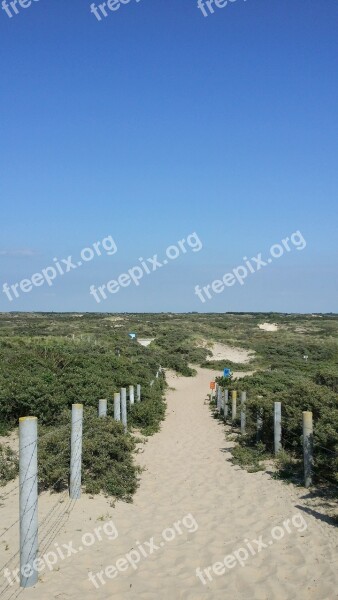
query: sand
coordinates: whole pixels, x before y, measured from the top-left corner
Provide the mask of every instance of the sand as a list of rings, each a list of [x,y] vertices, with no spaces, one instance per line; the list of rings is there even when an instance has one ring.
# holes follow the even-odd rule
[[[138,338],[137,340],[139,344],[140,344],[145,347],[149,346],[151,343],[155,338],[144,339],[140,339]]]
[[[264,324],[259,324],[258,327],[262,330],[272,332],[278,331],[279,327],[277,324],[266,323],[262,323]]]
[[[208,348],[212,353],[212,355],[207,357],[206,361],[223,360],[227,360],[236,363],[240,363],[244,364],[249,363],[254,356],[254,352],[224,344],[220,343],[214,343],[211,345],[204,344],[204,347],[208,347]]]
[[[141,474],[141,484],[132,504],[118,502],[114,508],[101,496],[93,498],[84,495],[76,504],[49,547],[53,550],[53,543],[64,544],[72,541],[76,550],[81,544],[81,537],[112,519],[119,534],[116,540],[103,539],[58,563],[54,572],[42,573],[37,587],[25,590],[22,596],[25,600],[39,599],[80,600],[205,600],[335,600],[338,587],[338,571],[334,563],[338,537],[336,529],[323,521],[320,514],[309,514],[303,510],[307,493],[272,479],[265,473],[248,473],[229,463],[229,442],[225,442],[224,427],[211,417],[206,397],[214,372],[199,369],[197,378],[185,378],[169,374],[168,413],[162,429],[143,446],[144,452],[137,455],[139,463],[147,469]],[[203,585],[196,575],[196,569],[209,567],[245,545],[245,540],[258,550],[253,540],[261,536],[267,547],[249,557],[242,568],[238,563],[221,576],[209,570],[212,580]],[[146,553],[150,548],[145,542],[153,538],[158,550],[150,543],[153,553],[141,559],[136,571],[130,566],[124,572],[116,571],[115,578],[96,588],[88,579],[88,571],[95,573],[110,565],[141,544]],[[0,539],[0,565],[17,550],[17,526]],[[307,526],[304,531],[293,525],[283,538],[269,545],[272,529],[298,514],[298,522]],[[2,517],[1,528],[17,519],[17,497],[14,493],[1,509]],[[40,522],[55,503],[56,497],[44,493],[40,499]],[[2,597],[6,600],[19,589],[15,584]],[[165,541],[161,533],[166,529],[165,537],[171,537],[168,527],[174,534],[172,541]],[[183,520],[184,524],[177,524],[180,533],[172,525]],[[58,506],[64,511],[66,502]]]

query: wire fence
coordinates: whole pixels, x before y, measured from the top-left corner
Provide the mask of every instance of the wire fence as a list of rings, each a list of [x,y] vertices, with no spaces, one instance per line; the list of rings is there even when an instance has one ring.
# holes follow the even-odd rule
[[[10,555],[0,567],[0,598],[4,600],[15,600],[24,589],[36,583],[38,574],[35,561],[38,555],[43,556],[51,545],[69,517],[77,502],[77,497],[72,497],[72,488],[81,491],[82,428],[83,412],[80,417],[70,420],[69,424],[61,426],[58,430],[73,431],[69,446],[57,455],[58,461],[66,455],[69,459],[69,474],[66,489],[56,497],[56,501],[35,527],[34,523],[38,501],[38,489],[40,484],[36,457],[39,444],[53,437],[53,432],[49,431],[26,444],[20,439],[19,457],[20,469],[19,481],[11,489],[0,494],[2,505],[18,495],[21,501],[24,493],[27,498],[20,510],[18,517],[14,522],[7,524],[5,528],[0,534],[0,540],[4,546],[8,545],[5,539],[15,531],[16,526],[20,531],[18,546],[14,553]],[[135,393],[134,386],[129,386],[114,394],[114,403],[119,401],[121,408],[125,402],[124,410],[114,411],[114,419],[123,422],[126,432],[127,420],[127,415],[132,405],[142,401],[141,385],[137,384]],[[107,416],[107,403],[100,400],[98,414],[101,418]],[[24,567],[32,564],[36,579],[30,584],[30,575],[25,574]],[[151,388],[157,380],[163,371],[160,366],[154,378],[150,383]],[[59,484],[64,484],[64,475],[53,483],[54,491]],[[23,553],[25,548],[25,556],[31,557],[28,563],[23,564]],[[73,405],[72,412],[74,416],[74,406],[78,407],[83,405]],[[77,431],[80,426],[80,431],[78,435],[74,435]],[[16,584],[20,579],[20,588]],[[39,537],[39,544],[37,549],[37,541]],[[18,434],[21,436],[21,427]],[[23,463],[25,466],[23,473]]]
[[[273,408],[265,403],[261,403],[256,395],[254,403],[248,400],[245,391],[239,393],[235,390],[230,391],[215,383],[209,398],[215,403],[215,412],[233,431],[241,436],[240,443],[248,447],[258,448],[258,444],[261,444],[277,457],[285,449],[297,463],[297,471],[301,469],[305,487],[310,487],[314,485],[327,485],[327,491],[334,493],[338,492],[337,477],[338,463],[337,459],[338,453],[335,448],[331,449],[316,441],[316,423],[313,424],[313,415],[311,411],[303,411],[299,423],[294,415],[289,418],[280,402],[274,402]],[[292,473],[292,469],[289,464],[289,472]],[[296,466],[293,473],[296,477]]]

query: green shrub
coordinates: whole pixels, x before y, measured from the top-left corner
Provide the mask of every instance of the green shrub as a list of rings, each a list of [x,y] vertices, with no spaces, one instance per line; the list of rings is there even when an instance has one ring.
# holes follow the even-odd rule
[[[82,481],[85,492],[95,494],[102,492],[110,496],[125,500],[130,501],[137,487],[137,478],[138,468],[134,465],[133,454],[135,447],[135,440],[131,435],[125,434],[121,423],[117,422],[111,417],[99,418],[94,409],[87,409],[84,414],[83,434],[82,469]],[[59,492],[67,487],[69,478],[70,452],[70,415],[68,410],[59,417],[59,423],[57,427],[41,427],[39,433],[38,454],[39,490],[51,489]]]
[[[0,486],[4,485],[9,481],[15,478],[18,474],[19,470],[19,466],[17,454],[10,448],[1,444],[0,445]]]

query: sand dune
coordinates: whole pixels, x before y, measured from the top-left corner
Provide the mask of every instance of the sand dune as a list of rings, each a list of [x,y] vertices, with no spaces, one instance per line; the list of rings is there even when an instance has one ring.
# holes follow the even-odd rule
[[[335,529],[303,511],[302,493],[271,479],[266,473],[250,474],[231,465],[224,435],[224,427],[211,418],[209,408],[205,401],[209,380],[215,376],[211,371],[199,369],[197,378],[185,378],[169,374],[168,381],[172,389],[168,393],[168,413],[161,432],[150,439],[137,459],[146,468],[133,504],[118,502],[114,509],[107,498],[82,496],[54,540],[61,545],[72,540],[76,549],[81,543],[81,536],[112,519],[119,533],[116,540],[103,539],[58,563],[54,572],[42,573],[38,587],[26,590],[22,596],[26,599],[90,600],[94,598],[107,600],[260,600],[334,600],[338,586],[338,573],[334,563],[337,534]],[[248,558],[243,567],[238,563],[221,575],[209,571],[212,578],[204,585],[196,575],[196,569],[209,567],[262,535],[267,547]],[[146,544],[153,536],[157,549],[140,560],[135,571],[130,564],[125,571],[117,571],[113,579],[104,578],[105,584],[96,588],[88,579],[88,571],[95,573],[104,570],[107,565],[113,565],[133,549],[150,547]],[[279,540],[270,545],[272,528],[279,527],[287,519],[291,519],[297,514],[306,521],[306,530],[294,527]],[[17,548],[17,532],[15,528],[1,539],[10,546],[7,552],[1,544],[1,563]],[[13,499],[1,509],[5,517],[2,528],[17,517],[17,504]],[[40,522],[55,503],[55,497],[45,493],[40,499]],[[175,533],[171,541],[164,540],[162,532],[167,529],[166,537],[170,537],[169,529]],[[9,590],[12,594],[17,588],[16,584]],[[181,534],[173,527],[175,522]]]
[[[280,327],[276,324],[266,323],[262,323],[264,324],[259,324],[258,326],[261,330],[273,332],[277,331],[279,328]]]

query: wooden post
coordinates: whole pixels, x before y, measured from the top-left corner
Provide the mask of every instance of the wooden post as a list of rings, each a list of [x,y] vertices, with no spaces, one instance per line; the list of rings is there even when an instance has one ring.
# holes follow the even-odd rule
[[[241,394],[241,434],[244,435],[245,435],[246,429],[246,411],[246,391],[242,391]]]
[[[281,402],[274,402],[274,451],[276,456],[281,450],[282,448],[281,438],[282,440],[282,435],[281,412]]]
[[[237,392],[238,391],[234,390],[232,392],[232,421],[233,423],[236,419],[237,415]]]
[[[303,411],[303,441],[304,463],[304,480],[306,489],[312,485],[313,458],[313,417],[312,412],[308,411]]]

